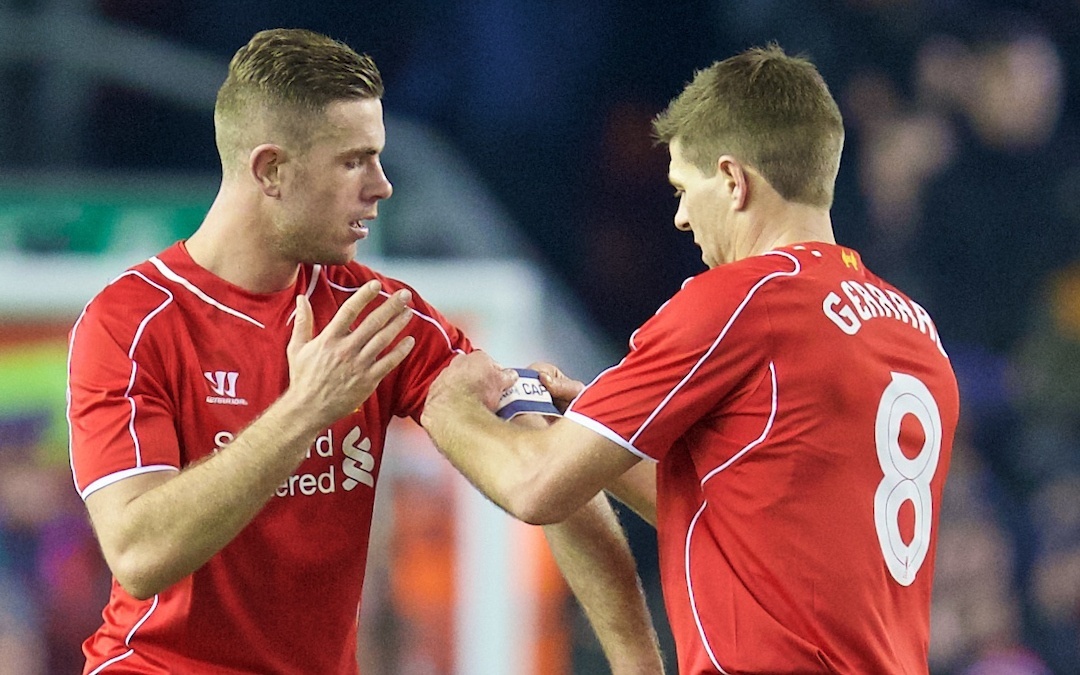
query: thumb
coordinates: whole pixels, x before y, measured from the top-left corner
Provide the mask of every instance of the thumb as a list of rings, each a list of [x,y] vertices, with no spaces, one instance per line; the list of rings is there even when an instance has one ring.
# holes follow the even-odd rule
[[[557,370],[555,374],[548,372],[540,372],[540,381],[547,388],[553,399],[568,402],[577,396],[584,388],[584,383],[567,377]]]
[[[311,306],[307,297],[303,294],[296,296],[296,308],[292,333],[287,348],[287,353],[290,358],[304,345],[312,340],[313,334],[313,319]]]

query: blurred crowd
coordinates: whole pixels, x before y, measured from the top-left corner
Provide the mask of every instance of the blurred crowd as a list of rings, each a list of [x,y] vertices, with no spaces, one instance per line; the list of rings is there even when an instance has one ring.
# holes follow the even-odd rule
[[[702,264],[690,239],[670,225],[676,203],[665,180],[667,157],[651,140],[650,121],[698,67],[770,40],[815,60],[840,103],[849,130],[833,215],[839,242],[859,248],[868,266],[918,299],[934,315],[961,382],[962,425],[942,506],[930,664],[935,675],[1080,673],[1080,3],[1074,0],[766,0],[621,3],[616,0],[416,0],[312,9],[286,2],[99,0],[103,16],[206,49],[224,60],[257,29],[285,24],[320,29],[374,55],[387,81],[386,109],[436,127],[462,151],[527,234],[539,258],[574,290],[607,340],[617,346]],[[52,415],[5,404],[8,386],[0,386],[0,672],[77,672],[78,642],[95,627],[109,582],[66,472],[64,438],[51,432]],[[79,169],[216,171],[210,118],[151,101],[138,92],[101,87]],[[631,520],[629,526],[648,586],[655,576],[655,549],[647,530]],[[49,160],[8,141],[5,170],[53,168]],[[597,653],[582,621],[571,621],[578,631],[575,672],[590,672]],[[0,340],[0,355],[17,354],[30,339],[9,333]],[[63,334],[55,329],[32,339],[62,346]]]

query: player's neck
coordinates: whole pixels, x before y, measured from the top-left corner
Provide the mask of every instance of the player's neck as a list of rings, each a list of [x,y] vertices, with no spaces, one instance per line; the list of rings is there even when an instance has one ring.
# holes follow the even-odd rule
[[[299,267],[295,261],[286,260],[276,254],[273,248],[262,236],[260,224],[248,216],[255,211],[237,204],[223,191],[218,195],[199,229],[185,243],[188,253],[199,266],[233,285],[255,293],[269,293],[287,288],[295,282]]]
[[[753,230],[757,232],[757,237],[747,243],[747,257],[760,255],[772,250],[800,243],[815,242],[835,244],[830,214],[828,210],[803,204],[792,203],[784,201],[781,206],[762,218],[760,227]]]

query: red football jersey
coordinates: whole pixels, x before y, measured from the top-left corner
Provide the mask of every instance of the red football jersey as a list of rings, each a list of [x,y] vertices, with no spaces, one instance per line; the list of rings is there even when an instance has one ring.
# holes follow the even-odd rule
[[[835,245],[808,242],[712,269],[693,278],[630,338],[630,354],[587,386],[566,415],[658,466],[657,525],[664,596],[682,673],[926,673],[931,589],[938,514],[959,408],[956,380],[931,318],[922,307],[865,269],[857,253]]]
[[[430,382],[457,352],[472,350],[465,336],[414,292],[411,306],[414,316],[404,332],[417,338],[415,348],[357,411],[321,431],[306,458],[256,518],[229,544],[193,574],[145,602],[136,600],[114,581],[101,628],[84,643],[87,673],[356,673],[357,621],[375,493],[387,425],[395,415],[419,419]],[[81,497],[112,483],[145,472],[178,470],[221,448],[280,396],[290,381],[286,354],[297,293],[309,296],[316,331],[321,331],[350,293],[374,277],[382,281],[382,298],[405,285],[354,262],[340,266],[303,266],[294,287],[266,295],[247,292],[198,267],[180,243],[123,273],[91,301],[72,329],[69,368],[69,412],[72,472]]]

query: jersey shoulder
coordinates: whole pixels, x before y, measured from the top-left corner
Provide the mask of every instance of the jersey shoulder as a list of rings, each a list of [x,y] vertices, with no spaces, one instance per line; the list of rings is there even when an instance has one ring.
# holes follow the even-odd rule
[[[711,335],[738,319],[745,320],[761,312],[763,295],[784,281],[799,274],[802,267],[797,257],[782,252],[770,253],[718,266],[686,280],[679,291],[657,311],[652,323],[666,323],[682,332],[698,327]]]
[[[421,350],[429,343],[434,352],[440,354],[447,348],[453,353],[459,351],[471,352],[473,348],[468,339],[460,329],[434,306],[424,298],[408,283],[377,271],[356,261],[351,261],[346,264],[326,267],[323,273],[330,287],[339,292],[352,292],[371,280],[378,280],[381,285],[380,295],[386,297],[401,289],[408,289],[413,296],[408,306],[419,320],[410,334],[420,337]],[[431,340],[425,341],[428,336]]]
[[[760,288],[773,281],[796,276],[801,273],[804,265],[797,256],[784,251],[771,251],[764,254],[721,265],[686,280],[675,297],[681,302],[714,302],[721,296],[726,297],[729,302],[741,302],[754,295]]]
[[[110,333],[121,333],[133,338],[133,331],[146,326],[151,318],[165,311],[174,301],[174,294],[163,281],[160,275],[150,262],[146,261],[130,268],[119,275],[93,297],[84,310],[79,322],[82,327],[96,326]]]

